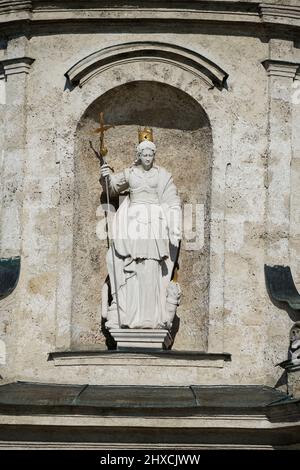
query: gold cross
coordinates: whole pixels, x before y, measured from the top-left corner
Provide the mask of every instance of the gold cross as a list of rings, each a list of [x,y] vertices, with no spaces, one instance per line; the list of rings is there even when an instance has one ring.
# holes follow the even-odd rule
[[[100,114],[100,127],[94,130],[94,133],[99,133],[100,135],[100,154],[103,158],[107,153],[107,151],[108,151],[106,147],[104,147],[104,132],[111,128],[112,128],[116,127],[112,125],[108,125],[104,124],[104,114],[102,111]]]

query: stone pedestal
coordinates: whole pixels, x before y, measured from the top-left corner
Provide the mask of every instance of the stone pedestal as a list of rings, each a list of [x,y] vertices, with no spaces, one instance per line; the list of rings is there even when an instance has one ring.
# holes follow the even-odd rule
[[[160,351],[168,348],[172,342],[172,338],[168,330],[164,329],[111,329],[110,332],[112,336],[117,343],[117,349],[121,351],[134,350],[143,350]]]

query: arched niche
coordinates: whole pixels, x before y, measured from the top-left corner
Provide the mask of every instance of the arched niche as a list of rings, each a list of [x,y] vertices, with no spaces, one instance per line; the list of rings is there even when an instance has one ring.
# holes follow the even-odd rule
[[[174,348],[182,350],[207,350],[209,311],[208,307],[209,283],[209,236],[212,142],[211,128],[208,117],[198,102],[186,93],[175,87],[155,81],[134,81],[112,88],[94,101],[86,110],[79,121],[76,134],[75,155],[75,189],[74,234],[72,280],[71,344],[73,348],[87,349],[91,347],[105,347],[105,338],[101,330],[101,289],[107,273],[105,259],[107,244],[105,240],[99,240],[96,234],[97,223],[105,216],[100,207],[101,188],[99,184],[99,165],[89,146],[89,138],[97,145],[97,139],[91,136],[91,130],[97,127],[100,111],[104,112],[106,122],[115,126],[105,137],[109,152],[107,157],[116,172],[134,162],[138,127],[146,125],[153,128],[155,142],[157,146],[157,164],[166,168],[173,176],[184,204],[192,204],[194,220],[196,204],[205,205],[204,246],[200,249],[190,249],[184,240],[181,247],[179,278],[183,293],[182,301],[178,311],[178,327]]]

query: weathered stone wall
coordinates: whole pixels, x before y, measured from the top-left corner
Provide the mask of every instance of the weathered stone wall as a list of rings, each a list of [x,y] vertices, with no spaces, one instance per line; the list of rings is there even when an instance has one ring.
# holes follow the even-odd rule
[[[285,73],[283,63],[279,72],[261,64],[265,59],[300,64],[298,52],[291,41],[271,41],[255,29],[247,36],[228,30],[215,32],[185,27],[180,34],[170,28],[126,28],[116,34],[112,23],[103,33],[93,30],[34,35],[29,39],[22,37],[9,40],[4,58],[30,57],[35,60],[27,71],[6,77],[5,123],[9,137],[3,142],[1,186],[2,194],[1,231],[1,257],[22,253],[22,269],[19,284],[9,302],[0,304],[1,337],[7,345],[7,361],[0,372],[5,381],[14,379],[82,383],[152,383],[163,384],[212,383],[260,383],[274,386],[281,374],[274,366],[286,357],[289,330],[293,321],[287,313],[272,304],[265,289],[263,264],[291,263],[299,283],[300,269],[297,258],[299,243],[298,216],[298,107],[292,101],[294,75]],[[137,92],[144,111],[140,114],[127,115],[133,104],[131,88],[135,80],[155,84],[160,101],[172,98],[176,104],[174,116],[170,116],[167,108],[156,117],[157,102],[150,122],[144,123],[154,125],[158,148],[157,162],[172,172],[183,197],[201,201],[207,196],[209,201],[209,243],[197,262],[189,253],[182,254],[180,278],[185,288],[176,348],[181,349],[203,349],[218,353],[225,351],[232,354],[232,361],[221,364],[160,365],[159,361],[145,368],[142,360],[134,364],[120,362],[95,365],[88,362],[60,367],[47,360],[48,352],[104,344],[99,332],[100,310],[96,310],[104,271],[100,258],[104,250],[95,236],[96,208],[99,201],[98,168],[89,148],[87,132],[95,125],[98,106],[113,102],[111,120],[118,126],[108,134],[110,154],[116,170],[131,162],[136,141],[136,127],[148,112],[141,90]],[[228,73],[227,88],[210,87],[187,69],[178,69],[174,64],[145,61],[113,66],[92,77],[82,88],[69,86],[64,75],[68,69],[81,59],[102,48],[131,41],[157,41],[180,46],[198,52]],[[188,117],[175,121],[182,100],[194,110],[190,122],[196,127],[184,129]],[[118,97],[118,88],[125,91],[121,115],[114,101]],[[194,306],[202,302],[208,306],[197,312]],[[19,140],[15,149],[13,136],[17,134]],[[165,125],[172,117],[177,124]],[[11,189],[15,185],[18,189],[16,196]],[[182,173],[178,162],[185,165]],[[194,304],[188,301],[195,295]],[[209,279],[208,290],[203,293]]]

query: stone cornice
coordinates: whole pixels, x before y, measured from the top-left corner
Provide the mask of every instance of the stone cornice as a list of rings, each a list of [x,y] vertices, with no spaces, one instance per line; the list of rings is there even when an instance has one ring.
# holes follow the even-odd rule
[[[0,63],[1,70],[2,70],[5,77],[11,75],[13,75],[23,73],[28,74],[30,70],[31,66],[34,61],[35,60],[29,57],[21,57],[19,58],[14,58],[1,60]]]
[[[80,22],[87,25],[92,22],[125,21],[135,20],[140,22],[145,20],[191,22],[206,22],[220,24],[242,24],[257,25],[266,25],[275,27],[286,26],[293,28],[300,28],[300,5],[280,5],[252,0],[218,0],[202,1],[192,0],[168,2],[163,0],[150,2],[145,0],[132,0],[128,2],[118,0],[114,2],[89,0],[84,1],[40,0],[0,0],[0,26],[9,25],[15,30],[20,22],[30,25],[39,24],[50,24],[64,21],[73,22]]]
[[[5,23],[9,23],[12,21],[16,21],[25,20],[29,19],[29,15],[33,7],[32,0],[19,0],[21,1],[16,0],[14,1],[0,0],[0,25],[3,21]]]
[[[276,76],[289,78],[293,80],[295,80],[299,72],[300,68],[300,64],[286,61],[268,59],[262,62],[262,63],[266,70],[268,74],[268,76]]]

